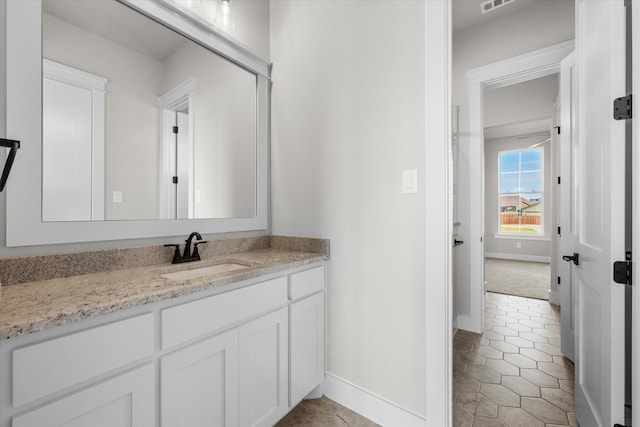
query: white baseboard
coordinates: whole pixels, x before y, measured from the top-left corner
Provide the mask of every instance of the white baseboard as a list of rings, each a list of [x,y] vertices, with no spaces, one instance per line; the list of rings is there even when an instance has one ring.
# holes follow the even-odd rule
[[[547,256],[539,256],[522,254],[504,253],[498,253],[486,252],[485,255],[486,258],[494,258],[511,260],[549,263],[551,262],[551,258]]]
[[[452,337],[455,337],[456,334],[458,329],[458,315],[456,315],[453,320],[452,325],[453,330],[452,331]]]
[[[345,380],[328,373],[327,372],[323,386],[325,396],[384,427],[425,427],[426,423],[425,419],[416,414],[397,406],[389,401]]]
[[[472,333],[475,329],[470,315],[461,315],[457,314],[455,319],[456,325],[456,329],[468,331],[472,331]]]
[[[557,291],[553,291],[549,290],[548,293],[548,299],[549,303],[556,305],[560,305],[560,293]]]

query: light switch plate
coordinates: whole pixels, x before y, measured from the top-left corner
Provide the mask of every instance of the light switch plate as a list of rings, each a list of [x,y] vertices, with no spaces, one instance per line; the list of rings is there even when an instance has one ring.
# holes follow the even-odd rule
[[[113,203],[122,203],[122,192],[120,191],[113,191]]]
[[[417,170],[414,169],[410,170],[402,170],[402,194],[408,194],[417,193]]]

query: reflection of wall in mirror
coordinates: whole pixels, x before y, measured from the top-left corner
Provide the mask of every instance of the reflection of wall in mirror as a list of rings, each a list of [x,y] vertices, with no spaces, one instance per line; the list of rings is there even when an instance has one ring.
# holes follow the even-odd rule
[[[105,198],[106,219],[157,219],[158,194],[157,95],[162,75],[162,67],[159,62],[51,16],[44,14],[43,19],[43,56],[77,68],[104,76],[108,79],[106,102],[106,137]],[[122,203],[114,203],[110,196],[115,191],[122,191]]]
[[[195,77],[196,83],[195,107],[194,190],[201,195],[194,204],[195,218],[221,218],[256,217],[256,79],[254,75],[194,44],[189,43],[184,45],[165,61],[164,89],[168,90],[190,77]]]

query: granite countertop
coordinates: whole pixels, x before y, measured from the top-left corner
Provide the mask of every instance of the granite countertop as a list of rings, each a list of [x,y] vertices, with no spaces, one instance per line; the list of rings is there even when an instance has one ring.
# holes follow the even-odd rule
[[[254,250],[203,257],[202,261],[173,265],[169,262],[156,264],[33,281],[2,286],[2,294],[0,300],[0,341],[19,336],[133,307],[216,288],[223,292],[225,286],[256,277],[329,259],[328,252],[310,252],[294,247],[287,248],[271,247]],[[174,271],[196,268],[226,262],[233,262],[246,265],[246,268],[185,280],[173,280],[161,276]]]

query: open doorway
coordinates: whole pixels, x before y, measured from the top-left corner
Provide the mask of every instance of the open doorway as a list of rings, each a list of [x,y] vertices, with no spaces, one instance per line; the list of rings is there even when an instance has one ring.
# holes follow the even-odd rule
[[[574,1],[559,1],[551,5],[532,2],[505,4],[492,16],[475,11],[477,3],[453,0],[453,105],[460,105],[459,197],[460,239],[466,242],[454,255],[456,260],[455,306],[457,331],[453,347],[454,423],[458,425],[518,425],[570,424],[575,422],[572,363],[563,357],[560,346],[560,310],[543,298],[555,298],[551,279],[554,254],[552,232],[555,228],[553,183],[555,107],[558,94],[560,61],[573,50]],[[484,259],[487,255],[498,262],[534,263],[543,270],[535,272],[541,279],[541,292],[537,295],[523,294],[517,285],[529,282],[521,264],[511,275],[511,291],[485,293],[485,280],[489,281],[491,272]],[[477,15],[476,24],[456,32],[456,12],[468,16],[472,7]],[[504,270],[496,274],[503,279],[509,276]]]
[[[556,189],[554,185],[557,140],[555,131],[559,92],[559,74],[555,73],[495,89],[485,89],[483,93],[484,161],[484,209],[485,277],[486,291],[551,301],[557,304],[557,290],[550,279],[556,270],[552,234],[556,224],[555,207]]]

